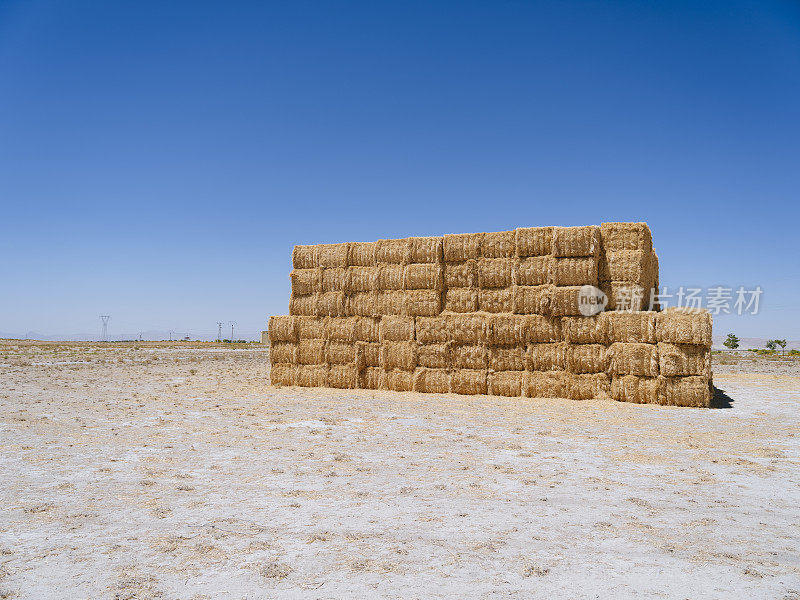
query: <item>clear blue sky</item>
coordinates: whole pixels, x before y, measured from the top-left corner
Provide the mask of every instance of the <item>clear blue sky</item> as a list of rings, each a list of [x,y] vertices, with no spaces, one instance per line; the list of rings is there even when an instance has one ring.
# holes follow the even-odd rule
[[[0,331],[57,334],[98,331],[100,313],[112,314],[112,331],[133,332],[148,328],[214,332],[216,320],[236,319],[242,332],[264,329],[267,315],[287,313],[291,246],[297,244],[509,229],[518,226],[595,224],[612,220],[648,221],[653,231],[664,285],[762,285],[763,311],[758,317],[717,319],[715,333],[800,339],[798,243],[800,172],[800,3],[787,1],[603,2],[138,2],[0,0]]]

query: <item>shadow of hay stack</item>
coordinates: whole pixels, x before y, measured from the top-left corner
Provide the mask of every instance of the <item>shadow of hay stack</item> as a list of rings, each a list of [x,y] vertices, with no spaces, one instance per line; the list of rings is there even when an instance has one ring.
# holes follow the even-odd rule
[[[728,409],[732,408],[733,399],[723,390],[715,386],[714,387],[714,392],[709,407],[713,409]]]

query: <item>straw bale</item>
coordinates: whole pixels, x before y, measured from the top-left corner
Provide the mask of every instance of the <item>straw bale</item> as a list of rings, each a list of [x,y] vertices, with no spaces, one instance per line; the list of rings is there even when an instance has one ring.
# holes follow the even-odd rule
[[[416,319],[416,341],[421,344],[444,343],[451,341],[452,337],[449,322],[447,314],[431,317],[421,317]]]
[[[514,284],[524,286],[536,286],[551,283],[550,279],[552,267],[554,259],[551,255],[521,258],[515,268]]]
[[[520,345],[509,345],[505,346],[489,346],[488,364],[489,370],[500,371],[521,371],[525,369],[526,356],[526,352],[524,347]]]
[[[516,255],[515,236],[515,230],[498,232],[485,233],[481,245],[481,256],[484,258],[511,258]]]
[[[410,262],[411,254],[411,244],[408,237],[403,239],[386,239],[378,240],[376,247],[376,262],[380,263],[400,265],[404,265]]]
[[[504,345],[523,344],[526,337],[526,326],[528,326],[528,321],[524,315],[502,314],[491,315],[488,321],[488,341],[490,345]]]
[[[380,352],[381,344],[377,342],[356,342],[355,347],[355,363],[359,368],[376,367],[380,367]]]
[[[329,365],[356,364],[356,348],[355,343],[351,342],[329,341],[326,345],[325,355],[326,361]]]
[[[552,254],[557,257],[566,257],[595,256],[599,253],[600,245],[599,227],[595,226],[581,226],[577,227],[553,227]]]
[[[350,242],[348,265],[352,267],[373,267],[377,265],[376,256],[377,242]]]
[[[443,268],[441,264],[418,264],[414,263],[405,267],[404,287],[408,290],[422,289],[425,290],[441,290],[443,287]]]
[[[382,368],[367,367],[361,370],[360,375],[359,387],[363,389],[371,389],[376,390],[381,389],[385,389],[384,378],[385,373]]]
[[[525,369],[529,371],[563,371],[566,366],[566,344],[559,342],[553,343],[532,343],[527,346],[525,358]]]
[[[417,347],[417,364],[421,367],[441,369],[449,368],[450,364],[450,352],[448,343],[437,343],[433,344],[424,344]]]
[[[349,274],[348,283],[346,291],[351,294],[357,292],[369,292],[378,290],[378,276],[379,270],[377,267],[355,266],[348,267]]]
[[[311,268],[307,269],[295,269],[290,272],[291,286],[291,293],[294,295],[306,295],[322,291],[322,269],[318,268]]]
[[[553,290],[553,295],[549,313],[554,316],[578,316],[582,314],[580,311],[580,292],[583,286],[555,286]]]
[[[608,350],[606,346],[601,344],[566,344],[566,369],[572,373],[596,373],[605,372],[608,368]]]
[[[581,374],[571,373],[566,373],[567,393],[567,397],[576,400],[601,399],[611,399],[611,381],[609,376],[605,372],[599,373],[585,373]]]
[[[295,385],[305,387],[326,387],[327,383],[327,377],[328,367],[324,365],[301,365],[296,368],[295,377]]]
[[[321,365],[326,363],[325,348],[326,350],[326,341],[319,339],[300,339],[298,343],[297,352],[298,363],[302,365]]]
[[[415,338],[415,320],[413,317],[399,316],[384,316],[380,319],[379,330],[379,341],[385,342],[413,341]]]
[[[665,342],[658,342],[659,371],[661,375],[673,377],[699,375],[710,377],[711,371],[711,359],[710,348],[704,345],[682,344],[676,344]]]
[[[330,366],[327,376],[327,386],[332,388],[349,389],[357,389],[359,386],[359,371],[353,364],[338,364]]]
[[[377,289],[381,291],[394,290],[402,290],[404,287],[404,265],[384,264],[378,267]]]
[[[659,404],[692,407],[709,407],[712,395],[710,379],[704,376],[670,377],[660,376],[660,391]]]
[[[270,383],[274,386],[291,386],[295,385],[297,368],[295,365],[279,364],[271,366],[270,375]]]
[[[463,262],[453,263],[446,263],[444,269],[445,287],[450,288],[464,288],[477,287],[478,283],[477,267],[478,260],[468,260]]]
[[[442,302],[442,292],[438,290],[408,290],[405,292],[406,300],[405,314],[412,316],[432,316],[437,315],[441,312]]]
[[[587,257],[563,257],[555,258],[550,262],[551,268],[549,277],[550,282],[558,286],[575,286],[592,285],[597,286],[599,281],[598,272],[598,261],[596,256],[589,256]]]
[[[448,234],[443,237],[443,257],[445,262],[460,262],[472,259],[478,259],[481,255],[481,244],[485,233],[466,233],[464,234]]]
[[[487,347],[482,344],[452,344],[450,347],[450,353],[451,367],[457,369],[488,369],[488,354]]]
[[[348,291],[348,282],[349,268],[326,268],[321,270],[322,272],[322,292],[341,291]]]
[[[324,339],[334,341],[350,342],[351,343],[355,341],[355,329],[357,321],[357,317],[331,317],[326,320],[325,327],[325,334]]]
[[[301,316],[296,318],[296,324],[298,340],[320,339],[324,339],[326,328],[326,319],[324,318],[309,316]]]
[[[562,340],[561,323],[561,319],[555,317],[551,317],[539,315],[526,315],[522,317],[524,322],[523,337],[523,342],[538,343],[558,342]]]
[[[478,289],[478,303],[479,311],[491,313],[513,313],[513,289],[510,287],[502,289]]]
[[[349,243],[345,243],[329,244],[323,244],[319,245],[319,266],[326,268],[347,267],[349,254]]]
[[[564,341],[574,344],[607,344],[609,340],[608,321],[608,313],[602,313],[592,316],[583,316],[563,317],[560,322]]]
[[[602,254],[600,265],[600,276],[603,280],[616,281],[626,281],[646,286],[652,278],[653,265],[650,252],[641,250],[630,250],[610,251],[606,250]]]
[[[481,343],[486,343],[488,338],[488,322],[485,316],[479,315],[455,314],[442,315],[446,318],[450,336],[449,339],[456,343],[476,344]]]
[[[450,372],[446,369],[439,369],[419,368],[414,372],[413,390],[417,392],[428,393],[450,393]]]
[[[298,337],[297,326],[297,318],[289,315],[281,315],[277,316],[270,316],[268,326],[269,339],[271,343],[283,341],[290,342],[297,341]]]
[[[446,290],[444,294],[444,310],[451,312],[464,313],[477,312],[478,308],[478,290],[475,288],[452,288]]]
[[[330,291],[321,293],[317,295],[317,316],[326,316],[337,317],[346,315],[346,297],[344,292],[340,291]]]
[[[383,379],[384,389],[392,391],[413,391],[414,371],[394,370],[384,372]]]
[[[500,288],[506,288],[512,285],[512,275],[515,263],[514,259],[506,258],[483,258],[478,261],[478,286],[485,289]]]
[[[380,291],[376,293],[376,312],[380,315],[406,315],[406,294],[401,290],[392,290],[390,291]]]
[[[443,242],[442,237],[413,237],[409,239],[410,249],[410,257],[409,261],[412,263],[438,263],[442,262],[443,252],[442,248]]]
[[[300,296],[294,295],[290,296],[289,311],[291,315],[306,316],[315,316],[317,313],[317,302],[319,294],[311,294]]]
[[[513,286],[512,293],[513,312],[517,314],[526,314],[549,315],[552,298],[555,288],[554,286],[548,284],[536,286]]]
[[[525,396],[532,398],[567,398],[567,391],[566,387],[568,374],[563,371],[535,371],[526,373],[525,382]]]
[[[552,249],[553,227],[540,227],[518,228],[515,231],[515,237],[516,253],[519,258],[537,256],[551,255]]]
[[[294,247],[292,254],[293,269],[310,269],[319,267],[319,247],[315,245],[298,245]]]
[[[523,383],[525,375],[523,371],[497,371],[495,372],[489,372],[487,379],[488,389],[489,394],[497,396],[520,397],[522,394]]]
[[[371,317],[356,317],[354,331],[356,341],[372,342],[376,342],[380,341],[380,335],[379,331],[380,319]]]
[[[635,283],[624,281],[613,281],[601,280],[599,286],[609,299],[605,311],[630,312],[642,311],[648,309],[650,298],[649,293],[644,286]]]
[[[467,395],[483,395],[487,394],[487,370],[465,369],[453,369],[451,372],[451,389],[452,393]]]
[[[272,365],[281,364],[297,364],[297,360],[298,346],[296,342],[271,342],[269,350],[269,357]]]
[[[710,313],[703,309],[697,310],[682,308],[668,308],[663,312],[657,313],[656,322],[656,337],[659,342],[665,342],[685,344],[695,344],[711,346],[712,320]]]
[[[600,234],[603,247],[608,251],[633,250],[640,250],[649,251],[652,246],[652,237],[650,229],[646,223],[640,222],[611,222],[600,224]]]
[[[659,379],[656,377],[641,377],[634,375],[628,375],[616,376],[612,377],[611,395],[614,400],[641,404],[654,404],[659,402]]]
[[[610,365],[609,370],[612,375],[630,375],[656,377],[659,373],[659,358],[658,349],[656,344],[615,342],[608,349]]]
[[[378,315],[378,292],[355,292],[347,295],[346,302],[346,315],[351,316],[372,317]]]
[[[615,311],[604,313],[607,321],[609,342],[635,342],[652,344],[656,343],[656,313],[647,311],[633,312],[622,312]]]
[[[381,367],[386,370],[397,369],[412,371],[417,367],[417,345],[413,342],[382,342],[381,351]]]

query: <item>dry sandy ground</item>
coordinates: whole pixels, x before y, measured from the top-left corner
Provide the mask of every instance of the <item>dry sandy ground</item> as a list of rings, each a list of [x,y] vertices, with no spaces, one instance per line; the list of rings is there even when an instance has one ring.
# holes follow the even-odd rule
[[[717,383],[729,395],[731,408],[705,410],[592,402],[269,388],[264,349],[118,348],[0,345],[0,598],[450,598],[745,598],[800,599],[800,377],[776,373],[738,374],[736,365],[720,365]]]

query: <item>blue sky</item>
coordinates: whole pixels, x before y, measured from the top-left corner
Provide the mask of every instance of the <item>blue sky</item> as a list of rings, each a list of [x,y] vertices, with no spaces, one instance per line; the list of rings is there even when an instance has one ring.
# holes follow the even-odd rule
[[[165,329],[214,332],[216,320],[236,319],[242,332],[264,329],[267,315],[287,313],[291,246],[297,244],[510,229],[517,226],[597,224],[615,220],[648,221],[659,253],[662,285],[763,287],[761,315],[717,318],[715,334],[800,339],[797,232],[800,173],[800,6],[795,2],[231,2],[0,1],[0,331],[57,334],[98,331],[100,313],[112,314],[111,332]]]

